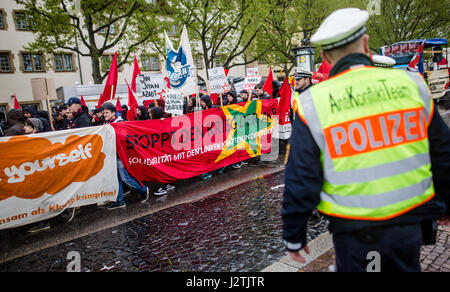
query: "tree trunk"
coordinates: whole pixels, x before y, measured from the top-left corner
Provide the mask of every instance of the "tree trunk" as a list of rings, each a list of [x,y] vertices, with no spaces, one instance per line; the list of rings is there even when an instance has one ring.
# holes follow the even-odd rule
[[[92,76],[95,84],[102,84],[103,82],[103,80],[100,68],[100,57],[98,56],[91,56],[92,70]]]

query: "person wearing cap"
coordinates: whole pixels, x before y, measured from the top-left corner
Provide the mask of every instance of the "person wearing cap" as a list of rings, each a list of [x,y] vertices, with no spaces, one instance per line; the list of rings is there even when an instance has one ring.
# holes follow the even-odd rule
[[[387,56],[375,55],[373,55],[372,58],[373,63],[375,67],[388,68],[393,68],[393,67],[396,63],[397,62],[393,59]]]
[[[68,108],[68,111],[72,114],[73,118],[72,119],[72,123],[71,127],[72,129],[77,128],[91,127],[91,118],[88,113],[82,110],[82,104],[80,99],[76,97],[71,97],[66,104]]]
[[[312,86],[293,100],[297,104],[296,117],[292,127],[291,150],[285,173],[285,186],[282,206],[283,234],[287,249],[295,261],[306,262],[302,251],[310,253],[306,242],[308,219],[316,207],[329,221],[329,229],[332,234],[338,271],[420,271],[420,247],[433,242],[436,223],[449,225],[448,209],[450,201],[450,131],[434,107],[432,98],[425,82],[418,73],[374,67],[370,58],[369,39],[365,26],[370,13],[355,8],[339,9],[328,16],[311,38],[311,44],[322,46],[324,59],[333,66],[328,80]]]
[[[296,67],[295,70],[295,90],[292,95],[291,100],[291,109],[289,116],[290,120],[293,121],[295,117],[293,113],[294,113],[296,109],[295,106],[296,106],[293,102],[297,96],[298,97],[304,91],[309,89],[309,87],[313,85],[311,81],[313,76],[312,72],[304,68],[300,67]]]

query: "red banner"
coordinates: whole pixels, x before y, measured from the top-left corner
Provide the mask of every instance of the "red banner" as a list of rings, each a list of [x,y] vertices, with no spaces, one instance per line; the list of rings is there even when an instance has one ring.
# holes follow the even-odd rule
[[[130,122],[112,124],[116,131],[117,151],[121,160],[130,174],[141,182],[153,182],[168,183],[197,176],[262,154],[270,152],[273,126],[271,117],[276,114],[278,101],[276,99],[247,102],[193,113],[168,119]]]

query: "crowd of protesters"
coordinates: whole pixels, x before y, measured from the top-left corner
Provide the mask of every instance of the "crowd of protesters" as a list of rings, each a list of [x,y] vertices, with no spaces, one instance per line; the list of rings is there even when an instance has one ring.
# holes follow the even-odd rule
[[[127,106],[123,105],[120,111],[110,102],[106,102],[102,106],[91,111],[76,97],[72,97],[64,104],[52,107],[51,120],[47,111],[37,110],[36,106],[27,106],[22,109],[11,109],[6,116],[0,111],[0,136],[16,136],[89,127],[127,121],[129,116]],[[258,85],[253,94],[243,90],[238,94],[232,90],[227,92],[214,104],[209,95],[200,95],[198,100],[196,96],[185,97],[184,108],[184,114],[248,101],[258,99],[270,99],[270,95],[263,90],[263,86]],[[116,201],[108,209],[122,208],[126,206],[124,197],[133,189],[140,194],[142,203],[147,201],[149,197],[149,188],[144,186],[129,174],[118,156],[117,158],[119,193]],[[140,121],[167,118],[172,116],[164,111],[164,99],[149,103],[147,106],[138,106],[133,120]],[[162,196],[176,188],[170,184],[158,184],[153,195]],[[37,232],[50,228],[50,220],[45,220],[35,224],[29,228],[29,232]],[[73,220],[76,208],[71,208],[58,216],[68,223]],[[234,169],[240,168],[248,162],[243,161],[232,165]],[[212,176],[211,172],[199,176],[203,179],[208,179]],[[218,170],[219,175],[223,173],[225,167]],[[199,106],[196,105],[199,100]]]

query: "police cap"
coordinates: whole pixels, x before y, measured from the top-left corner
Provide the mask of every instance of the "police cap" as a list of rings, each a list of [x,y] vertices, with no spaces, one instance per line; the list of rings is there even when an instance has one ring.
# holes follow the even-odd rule
[[[365,25],[369,18],[369,12],[355,8],[343,8],[335,11],[327,17],[316,32],[311,38],[311,44],[322,46],[323,50],[331,50],[343,46],[352,42],[364,35],[367,31]]]

